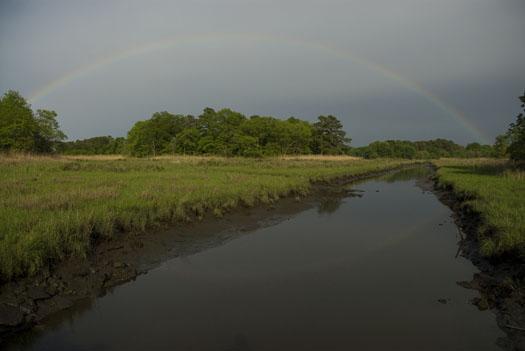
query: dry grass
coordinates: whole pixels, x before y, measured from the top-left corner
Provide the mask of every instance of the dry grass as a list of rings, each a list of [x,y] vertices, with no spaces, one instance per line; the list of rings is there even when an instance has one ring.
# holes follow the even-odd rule
[[[363,158],[345,155],[284,155],[286,156],[281,156],[278,158],[285,160],[300,160],[327,161],[350,161],[359,160]]]
[[[42,155],[26,153],[0,153],[0,165],[5,164],[25,162],[53,161],[60,160],[62,157],[58,155]]]
[[[114,155],[65,155],[59,156],[60,158],[68,160],[88,160],[103,161],[107,161],[122,160],[128,158],[127,156],[121,155],[116,154]]]

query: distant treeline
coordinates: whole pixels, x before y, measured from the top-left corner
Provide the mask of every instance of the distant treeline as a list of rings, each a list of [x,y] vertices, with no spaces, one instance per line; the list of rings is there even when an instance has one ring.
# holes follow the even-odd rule
[[[350,139],[346,137],[341,123],[335,116],[319,116],[317,122],[311,123],[293,117],[283,120],[267,116],[252,116],[248,118],[242,114],[228,109],[215,110],[207,107],[200,116],[178,115],[167,112],[156,112],[150,119],[137,122],[128,133],[127,138],[99,137],[62,143],[58,148],[59,152],[67,154],[98,154],[127,153],[133,156],[155,156],[165,154],[184,154],[188,155],[207,154],[227,156],[241,156],[254,157],[291,154],[345,154],[349,152]]]
[[[333,116],[321,116],[313,123],[296,118],[280,119],[269,116],[247,116],[229,109],[215,110],[207,107],[200,116],[173,114],[165,111],[154,113],[150,119],[136,122],[129,131],[126,138],[114,138],[108,135],[81,140],[63,142],[66,137],[59,128],[55,111],[41,110],[33,111],[25,99],[16,91],[8,91],[0,100],[0,151],[14,151],[73,154],[127,154],[140,157],[168,154],[240,156],[255,157],[294,154],[345,154],[369,158],[390,158],[423,159],[446,157],[509,157],[515,160],[525,160],[525,117],[522,112],[506,133],[497,137],[494,145],[469,144],[465,147],[444,139],[411,142],[399,140],[377,141],[363,147],[350,148],[351,139],[347,137],[340,120]],[[519,98],[525,110],[525,94]]]
[[[416,159],[432,159],[444,157],[473,158],[478,157],[502,157],[506,155],[498,154],[494,146],[488,145],[482,145],[478,143],[473,143],[469,144],[465,147],[455,143],[453,141],[444,139],[436,139],[427,141],[407,141],[399,140],[377,141],[371,143],[367,146],[363,147],[352,148],[350,154],[356,156],[372,159],[377,158],[393,158]]]
[[[126,154],[126,139],[122,137],[114,138],[111,136],[100,136],[91,138],[66,142],[62,142],[57,145],[57,151],[60,153],[70,155],[98,155],[121,154]]]

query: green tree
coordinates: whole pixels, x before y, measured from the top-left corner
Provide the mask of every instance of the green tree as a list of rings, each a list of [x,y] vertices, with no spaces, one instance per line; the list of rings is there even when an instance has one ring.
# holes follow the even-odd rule
[[[221,140],[213,138],[213,136],[209,135],[200,138],[198,144],[198,151],[203,154],[214,154],[223,155],[225,154],[226,146]]]
[[[60,130],[58,121],[56,119],[57,113],[54,111],[39,109],[36,114],[35,120],[38,127],[35,136],[35,150],[39,152],[52,152],[56,151],[58,143],[59,143],[66,139],[66,135]]]
[[[174,115],[168,112],[155,112],[149,120],[139,121],[134,125],[128,133],[127,143],[130,154],[137,156],[155,156],[161,154],[173,152],[174,140],[178,134],[184,130],[195,126],[195,121],[192,116]]]
[[[16,91],[8,90],[0,100],[0,150],[5,151],[35,151],[35,136],[39,127],[35,119],[30,106],[26,100]]]
[[[311,153],[310,145],[312,144],[313,127],[308,122],[302,121],[293,117],[283,121],[278,122],[278,139],[281,149],[281,154],[306,154]]]
[[[509,128],[508,133],[510,141],[510,144],[508,149],[510,158],[515,161],[525,161],[525,115],[521,112],[517,117],[516,122],[512,123]],[[521,107],[525,110],[525,91],[524,95],[519,97],[521,103]]]
[[[57,149],[60,153],[74,155],[93,155],[116,154],[121,154],[126,152],[126,139],[121,137],[115,138],[108,136],[100,136],[81,140],[79,140],[57,143]]]
[[[260,157],[262,154],[261,148],[258,144],[257,138],[247,135],[238,133],[233,137],[231,142],[232,148],[232,154],[235,155],[249,157]]]
[[[268,145],[274,145],[278,142],[279,136],[277,131],[278,129],[277,125],[279,121],[276,118],[267,116],[251,116],[249,119],[245,120],[241,126],[241,132],[256,139],[257,144],[264,154],[279,154],[279,147],[273,148]]]
[[[223,109],[216,111],[211,108],[205,108],[203,112],[199,117],[197,123],[197,127],[203,139],[200,143],[200,150],[204,153],[211,153],[220,154],[226,156],[230,156],[235,154],[234,147],[231,143],[232,138],[238,133],[241,126],[247,118],[240,113],[233,111],[230,109]]]
[[[508,134],[497,135],[493,148],[494,148],[494,151],[495,157],[503,158],[507,156],[508,156],[508,150],[510,143],[510,138]]]
[[[199,143],[200,135],[198,129],[194,127],[188,128],[183,130],[177,134],[174,140],[174,148],[176,153],[181,154],[194,154],[198,152]]]
[[[330,115],[328,116],[319,116],[317,122],[313,124],[313,134],[312,149],[314,153],[323,154],[341,154],[348,150],[348,145],[351,141],[351,139],[346,137],[346,134],[340,121],[335,116]]]
[[[467,158],[468,157],[493,157],[494,155],[494,151],[491,145],[483,145],[476,142],[468,144],[465,148]]]

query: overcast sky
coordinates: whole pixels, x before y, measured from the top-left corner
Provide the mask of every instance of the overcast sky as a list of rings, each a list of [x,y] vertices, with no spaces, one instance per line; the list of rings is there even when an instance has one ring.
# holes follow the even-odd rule
[[[0,0],[0,90],[17,89],[37,108],[56,109],[62,127],[70,139],[104,135],[124,136],[135,121],[148,118],[155,110],[198,115],[204,107],[228,107],[246,114],[271,115],[285,118],[291,115],[313,121],[319,114],[333,114],[341,119],[354,144],[359,145],[378,139],[424,139],[440,137],[451,138],[458,142],[489,141],[505,130],[520,110],[517,98],[525,88],[525,0],[368,0],[338,1],[280,0],[102,1]]]

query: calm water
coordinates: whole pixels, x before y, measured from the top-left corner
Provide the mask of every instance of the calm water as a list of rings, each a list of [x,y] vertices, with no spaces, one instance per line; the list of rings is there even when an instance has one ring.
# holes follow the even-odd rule
[[[464,258],[456,258],[457,230],[450,217],[450,210],[437,201],[435,196],[418,188],[413,180],[390,182],[376,180],[356,185],[363,196],[325,202],[276,225],[256,230],[220,246],[193,255],[170,260],[135,281],[119,287],[83,310],[47,329],[21,338],[11,349],[36,350],[478,350],[498,350],[495,341],[502,335],[491,312],[480,312],[467,301],[476,294],[458,286],[455,281],[470,280],[476,269]],[[438,303],[438,299],[449,299],[447,304]]]

